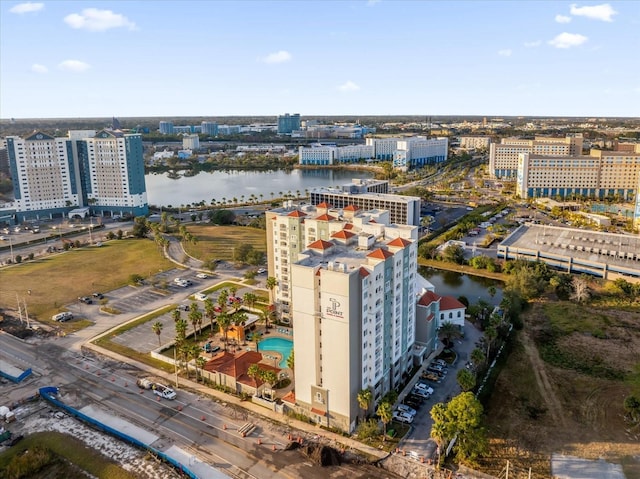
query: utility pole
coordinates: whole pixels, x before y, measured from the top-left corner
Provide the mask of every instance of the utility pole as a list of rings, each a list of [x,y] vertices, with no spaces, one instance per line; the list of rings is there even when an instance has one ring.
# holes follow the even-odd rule
[[[178,378],[178,374],[177,355],[177,346],[174,342],[174,358],[175,374],[175,378],[176,388],[179,388]]]

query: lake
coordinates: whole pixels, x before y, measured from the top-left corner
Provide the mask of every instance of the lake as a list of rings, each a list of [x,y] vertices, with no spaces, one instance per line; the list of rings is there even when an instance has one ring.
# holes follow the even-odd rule
[[[502,299],[502,283],[491,279],[449,271],[423,267],[419,267],[419,274],[433,284],[435,288],[435,292],[440,295],[451,296],[455,297],[464,296],[469,300],[470,304],[475,304],[481,299],[492,305],[498,305]],[[496,289],[496,293],[492,298],[487,289],[493,285]]]
[[[171,178],[165,174],[145,174],[146,187],[149,205],[160,206],[174,206],[187,205],[204,201],[209,205],[213,199],[218,201],[236,198],[240,201],[243,195],[246,201],[254,194],[258,199],[268,200],[291,192],[294,196],[298,190],[302,196],[305,190],[323,186],[338,186],[348,183],[354,178],[374,178],[374,173],[363,170],[303,169],[289,170],[257,171],[235,170],[201,172],[194,176]]]

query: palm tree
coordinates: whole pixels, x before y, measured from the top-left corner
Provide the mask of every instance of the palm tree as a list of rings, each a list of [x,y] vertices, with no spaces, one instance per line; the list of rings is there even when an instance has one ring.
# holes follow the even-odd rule
[[[278,380],[277,374],[272,370],[263,370],[263,371],[261,375],[261,379],[271,387],[275,385]]]
[[[181,342],[185,340],[186,335],[187,323],[185,320],[181,319],[175,323],[176,335],[176,342]]]
[[[234,284],[232,284],[229,288],[229,290],[230,296],[235,297],[238,290],[238,286]]]
[[[254,293],[248,292],[243,295],[243,301],[248,307],[253,308],[254,305],[257,300],[257,296]]]
[[[224,289],[223,290],[219,292],[218,299],[217,298],[218,306],[221,308],[222,312],[225,312],[227,308],[227,304],[229,296],[228,290]]]
[[[213,320],[215,319],[215,306],[212,299],[208,297],[207,297],[204,302],[204,306],[205,316],[209,319],[211,328],[210,332],[212,336],[214,332]]]
[[[274,304],[273,291],[274,289],[277,285],[277,279],[274,277],[269,276],[266,280],[266,286],[269,290],[269,298],[270,304]]]
[[[200,351],[201,353],[200,347],[196,344],[189,346],[189,355],[193,360],[195,365],[196,377],[196,381],[198,381],[198,369],[197,360],[200,356]]]
[[[197,334],[197,328],[198,322],[202,320],[202,313],[199,311],[198,304],[194,302],[190,305],[189,318],[194,330],[194,334]]]
[[[178,322],[181,318],[181,313],[179,309],[175,309],[172,313],[172,317],[174,321],[174,322]]]
[[[223,339],[225,346],[225,352],[227,349],[227,335],[228,329],[231,324],[231,316],[225,312],[223,312],[218,315],[217,320],[219,326],[223,335]]]
[[[247,375],[255,381],[256,381],[256,392],[258,392],[258,380],[261,376],[262,371],[257,364],[251,364],[247,370]]]
[[[259,342],[261,341],[262,337],[259,332],[255,332],[251,334],[250,339],[250,340],[255,342],[256,347],[256,351],[260,350],[259,349]]]
[[[460,332],[458,326],[457,326],[451,322],[447,321],[442,323],[439,329],[438,333],[442,338],[444,344],[448,346],[450,343],[452,338],[460,337]]]
[[[265,330],[269,331],[268,330],[270,326],[269,321],[270,320],[272,316],[272,312],[270,311],[260,310],[260,318],[265,324]]]
[[[475,348],[471,353],[470,357],[475,366],[479,366],[479,365],[483,364],[486,358],[484,353],[482,349],[478,348]]]
[[[380,403],[377,409],[376,413],[380,418],[383,423],[384,428],[384,432],[383,441],[385,437],[386,439],[387,425],[390,421],[391,422],[393,415],[391,404],[385,401],[385,402]]]
[[[373,397],[371,390],[368,388],[360,391],[357,396],[357,401],[359,406],[364,412],[365,418],[368,411]]]
[[[293,349],[292,349],[289,356],[288,357],[286,363],[288,368],[294,371],[295,362],[294,351]]]
[[[198,356],[195,361],[196,362],[196,366],[200,368],[200,371],[203,371],[203,369],[207,362],[207,359],[201,356]]]
[[[163,325],[161,322],[157,321],[152,325],[152,331],[156,334],[158,338],[159,346],[161,346],[161,342],[160,337],[163,327]]]

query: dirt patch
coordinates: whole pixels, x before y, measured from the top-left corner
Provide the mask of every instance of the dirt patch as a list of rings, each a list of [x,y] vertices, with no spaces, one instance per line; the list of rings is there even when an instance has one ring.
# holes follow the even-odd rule
[[[516,343],[505,367],[498,378],[490,401],[486,408],[490,441],[490,455],[482,464],[481,470],[494,475],[500,475],[509,459],[514,477],[527,477],[530,466],[533,478],[549,478],[551,473],[550,459],[552,452],[593,459],[602,459],[622,465],[628,479],[640,479],[640,426],[633,427],[624,420],[623,400],[631,391],[621,378],[640,360],[640,314],[632,312],[578,309],[577,316],[590,321],[587,332],[569,322],[569,329],[559,332],[545,311],[545,302],[533,304],[524,316],[525,328],[517,334]],[[553,363],[544,360],[546,355]]]
[[[302,447],[301,450],[305,456],[314,462],[314,463],[323,467],[330,466],[339,466],[341,463],[341,457],[339,452],[332,447],[313,442],[309,442]]]

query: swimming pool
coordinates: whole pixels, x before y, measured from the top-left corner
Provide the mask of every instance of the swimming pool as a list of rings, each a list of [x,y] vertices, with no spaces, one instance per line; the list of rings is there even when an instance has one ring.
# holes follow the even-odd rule
[[[258,344],[258,351],[274,351],[279,353],[282,355],[282,359],[279,364],[279,368],[287,368],[287,360],[291,352],[293,345],[292,340],[282,338],[278,337],[272,337],[261,340]]]

